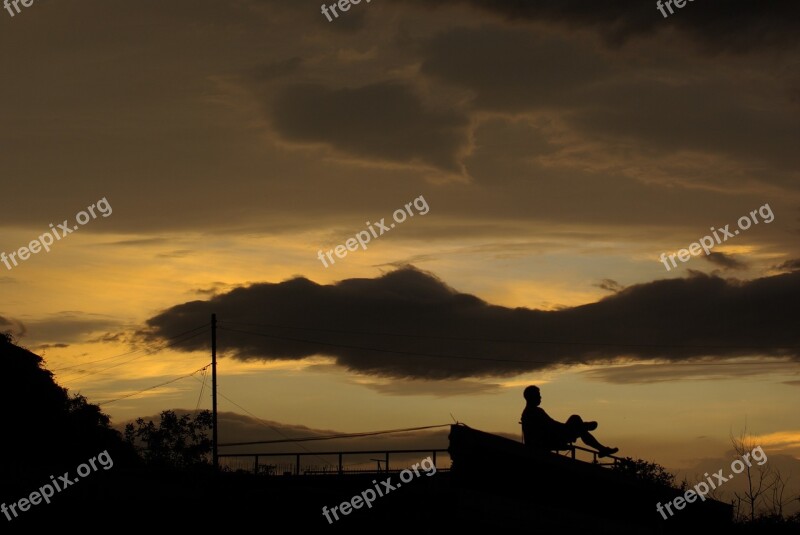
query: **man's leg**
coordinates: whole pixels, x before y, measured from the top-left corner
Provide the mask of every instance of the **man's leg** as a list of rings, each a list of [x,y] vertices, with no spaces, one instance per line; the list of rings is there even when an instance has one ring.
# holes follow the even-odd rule
[[[596,422],[584,422],[580,416],[573,415],[567,420],[566,425],[569,430],[571,436],[575,437],[573,441],[579,437],[585,444],[598,450],[604,456],[615,453],[619,449],[615,448],[610,448],[603,445],[589,432],[589,428],[593,429],[597,426]]]
[[[594,422],[584,422],[579,415],[573,415],[568,418],[565,424],[572,441],[576,440],[582,436],[585,433],[590,430],[596,429],[598,423]]]

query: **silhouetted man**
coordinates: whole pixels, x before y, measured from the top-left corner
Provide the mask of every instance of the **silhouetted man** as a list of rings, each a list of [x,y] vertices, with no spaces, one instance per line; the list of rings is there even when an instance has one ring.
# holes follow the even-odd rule
[[[619,448],[610,448],[600,444],[597,439],[588,432],[597,428],[597,422],[584,422],[579,415],[571,415],[565,424],[552,419],[540,406],[541,396],[538,386],[531,385],[526,388],[523,394],[527,403],[522,415],[521,421],[525,445],[532,447],[549,451],[567,448],[568,444],[573,442],[580,438],[587,445],[594,448],[600,452],[600,458],[616,453]]]

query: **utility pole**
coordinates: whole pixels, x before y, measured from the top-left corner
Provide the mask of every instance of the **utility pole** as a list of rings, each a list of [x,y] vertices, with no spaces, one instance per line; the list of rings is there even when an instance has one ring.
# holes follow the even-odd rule
[[[218,446],[218,423],[217,400],[217,379],[216,366],[217,362],[216,355],[216,329],[217,325],[216,314],[212,314],[211,319],[211,335],[212,357],[212,417],[213,421],[212,442],[212,456],[214,472],[218,473],[219,469]]]

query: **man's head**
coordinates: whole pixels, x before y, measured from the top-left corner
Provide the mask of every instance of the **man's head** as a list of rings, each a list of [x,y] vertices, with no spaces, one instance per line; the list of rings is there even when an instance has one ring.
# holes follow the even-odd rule
[[[534,406],[538,406],[541,402],[541,398],[540,389],[534,385],[530,385],[524,390],[523,395],[526,401]]]

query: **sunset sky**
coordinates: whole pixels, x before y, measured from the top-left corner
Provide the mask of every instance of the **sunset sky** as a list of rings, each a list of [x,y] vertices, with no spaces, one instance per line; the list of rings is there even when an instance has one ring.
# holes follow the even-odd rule
[[[66,220],[73,232],[9,268],[0,263],[0,330],[12,330],[20,344],[43,356],[59,383],[99,404],[193,373],[210,362],[210,314],[218,315],[220,409],[310,429],[354,432],[462,422],[483,430],[519,436],[524,386],[540,385],[545,410],[560,421],[575,413],[600,422],[597,437],[628,455],[683,469],[707,458],[727,459],[731,434],[754,433],[769,455],[800,457],[800,53],[800,4],[697,0],[665,19],[651,2],[503,2],[484,0],[365,0],[329,22],[317,3],[297,0],[37,1],[13,16],[0,10],[0,137],[4,201],[0,216],[0,250],[9,256]],[[209,408],[208,387],[200,399],[202,373],[102,406],[116,424],[172,408]],[[662,259],[714,233],[719,237],[709,256],[702,251],[667,271]],[[93,205],[96,217],[79,226],[75,215]],[[339,248],[360,232],[370,243]]]

